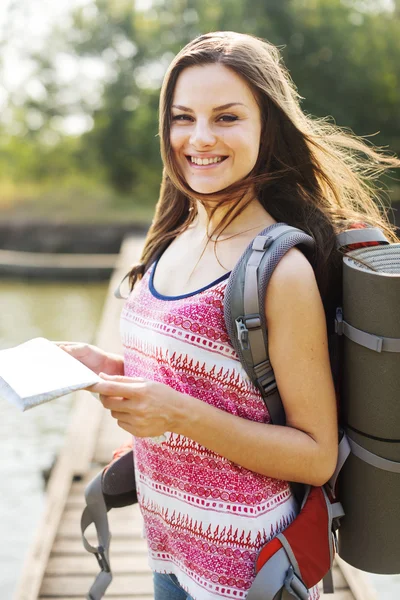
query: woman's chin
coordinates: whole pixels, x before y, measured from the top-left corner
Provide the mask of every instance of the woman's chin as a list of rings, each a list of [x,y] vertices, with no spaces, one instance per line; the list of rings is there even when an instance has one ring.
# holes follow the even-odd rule
[[[226,185],[221,185],[209,183],[210,184],[193,182],[188,182],[191,188],[195,193],[202,194],[211,194],[216,193],[221,191],[227,187]]]
[[[195,193],[202,195],[208,195],[216,193],[220,191],[224,188],[214,188],[216,187],[205,188],[201,187],[203,188],[192,188]]]

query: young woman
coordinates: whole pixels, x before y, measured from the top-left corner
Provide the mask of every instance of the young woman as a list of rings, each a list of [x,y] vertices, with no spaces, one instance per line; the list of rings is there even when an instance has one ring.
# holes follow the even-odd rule
[[[164,169],[160,197],[139,265],[131,269],[131,291],[122,311],[121,326],[124,357],[114,356],[90,345],[66,344],[64,348],[105,378],[93,388],[122,428],[134,435],[136,481],[155,584],[155,600],[213,600],[219,598],[244,598],[255,576],[254,567],[259,549],[293,520],[299,510],[288,482],[301,482],[319,486],[327,481],[335,469],[337,454],[336,402],[327,346],[327,319],[334,301],[334,277],[336,270],[335,232],[355,221],[378,225],[393,239],[392,229],[373,201],[372,174],[399,163],[325,121],[312,119],[300,110],[299,97],[275,47],[259,38],[232,32],[217,32],[197,37],[175,57],[165,76],[160,99],[160,138]],[[229,274],[251,240],[264,228],[282,221],[311,233],[317,244],[311,263],[298,249],[291,249],[278,265],[268,287],[265,309],[269,335],[269,353],[286,414],[287,427],[272,425],[260,393],[249,380],[227,335],[223,315],[224,294]],[[312,589],[309,597],[318,598],[318,589]]]

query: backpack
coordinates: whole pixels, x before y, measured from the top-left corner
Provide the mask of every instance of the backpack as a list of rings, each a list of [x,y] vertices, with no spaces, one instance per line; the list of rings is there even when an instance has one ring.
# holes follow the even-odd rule
[[[298,599],[307,600],[311,588],[324,578],[324,592],[333,592],[331,569],[334,556],[338,549],[337,529],[349,505],[351,517],[345,517],[341,528],[339,554],[351,564],[360,562],[360,530],[370,539],[370,521],[352,515],[363,505],[376,512],[379,505],[366,502],[364,486],[371,480],[371,474],[362,470],[378,470],[386,479],[400,473],[400,456],[383,458],[384,452],[375,452],[363,440],[354,411],[346,408],[339,422],[345,427],[339,430],[339,457],[335,473],[327,484],[321,487],[292,484],[300,507],[299,514],[285,530],[267,543],[260,551],[255,566],[256,576],[247,595],[247,600],[273,600],[281,589]],[[268,338],[264,307],[268,282],[279,261],[292,248],[298,246],[306,253],[312,252],[314,240],[303,231],[278,222],[265,229],[251,242],[230,274],[225,294],[224,317],[230,339],[246,372],[261,394],[274,424],[285,425],[285,415],[268,355]],[[359,292],[365,295],[364,277],[388,282],[388,278],[378,273],[377,268],[385,271],[388,260],[382,260],[382,254],[392,256],[388,263],[396,263],[395,272],[400,274],[400,244],[389,244],[381,231],[375,228],[349,230],[337,235],[337,248],[344,249],[343,270],[343,306],[337,307],[334,333],[329,341],[333,373],[342,373],[342,381],[336,381],[342,399],[351,398],[357,386],[353,376],[359,363],[356,353],[371,348],[396,353],[397,367],[393,374],[400,386],[400,317],[396,339],[378,336],[381,332],[372,321],[371,311],[366,313],[364,325],[357,324],[357,306],[352,307],[354,271],[357,271]],[[87,505],[82,515],[81,528],[85,548],[96,556],[101,570],[87,596],[88,600],[100,600],[112,579],[109,557],[110,534],[107,517],[108,510],[137,502],[135,483],[133,451],[127,446],[121,455],[114,456],[114,460],[88,484],[85,493]],[[91,523],[95,523],[99,544],[95,547],[90,545],[83,534]],[[371,572],[379,572],[370,555],[376,553],[373,537],[365,547]],[[388,528],[395,529],[394,540],[398,540],[398,529],[394,528],[393,509],[382,536],[386,536]],[[382,290],[376,290],[376,283],[367,288],[381,304]],[[400,566],[396,557],[395,565],[391,564],[392,572],[400,572]],[[369,372],[376,373],[373,365],[374,355],[369,361]],[[394,286],[399,293],[400,278],[394,277]],[[358,494],[354,492],[354,480],[360,487]],[[339,488],[345,510],[337,498]],[[337,361],[342,358],[344,367],[338,368]],[[387,554],[394,553],[395,545],[391,545]],[[345,494],[341,483],[342,474],[345,481]],[[386,319],[385,336],[390,320]],[[114,295],[121,298],[118,287]],[[400,489],[398,476],[396,482],[398,493]],[[388,489],[393,489],[393,480]]]

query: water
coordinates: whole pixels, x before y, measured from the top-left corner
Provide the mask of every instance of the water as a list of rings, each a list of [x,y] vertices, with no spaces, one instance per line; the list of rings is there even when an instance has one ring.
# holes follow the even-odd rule
[[[2,542],[0,546],[0,599],[11,600],[22,568],[24,559],[37,528],[44,506],[44,487],[42,471],[50,468],[62,444],[68,423],[72,396],[66,396],[23,413],[13,406],[0,399],[0,529]],[[54,340],[92,341],[102,310],[107,288],[106,283],[70,283],[0,282],[0,349],[13,346],[34,337],[41,336]]]

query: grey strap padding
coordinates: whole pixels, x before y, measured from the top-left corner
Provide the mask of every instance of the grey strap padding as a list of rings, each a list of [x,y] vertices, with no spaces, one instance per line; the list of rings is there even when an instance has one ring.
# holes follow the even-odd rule
[[[286,552],[287,555],[297,577],[301,578],[301,574],[299,566],[297,560],[289,543],[284,534],[285,533],[279,533],[276,537],[278,538]]]
[[[253,251],[247,263],[245,275],[243,300],[244,310],[244,315],[248,316],[255,315],[254,324],[248,319],[246,319],[246,324],[249,330],[249,342],[253,359],[254,365],[261,363],[265,358],[265,347],[264,338],[260,326],[260,311],[264,311],[264,307],[259,305],[258,282],[258,269],[266,251],[276,240],[288,233],[293,233],[293,228],[286,225],[280,225],[267,234],[258,236],[254,240],[252,246]]]
[[[400,474],[400,462],[397,462],[386,459],[374,454],[362,447],[360,445],[350,438],[347,439],[351,448],[352,453],[360,459],[365,462],[376,468],[398,474]]]
[[[122,299],[126,300],[127,298],[127,296],[122,296],[121,291],[121,287],[125,280],[129,277],[130,273],[129,271],[123,278],[114,292],[114,297],[118,299]]]
[[[284,224],[276,223],[263,230],[247,247],[230,275],[225,293],[224,314],[228,334],[243,366],[252,382],[259,387],[264,401],[274,424],[285,425],[285,416],[282,403],[278,393],[274,374],[268,358],[268,336],[264,305],[267,286],[276,266],[287,251],[297,245],[314,246],[314,240],[303,231]]]
[[[349,339],[354,342],[369,349],[379,353],[384,352],[391,352],[400,353],[400,339],[374,335],[356,328],[343,320],[339,313],[337,313],[337,318],[335,322],[336,333],[339,335],[344,335]]]
[[[269,394],[263,398],[268,410],[270,417],[272,423],[276,425],[284,425],[286,419],[284,410],[281,398],[278,390],[275,383],[275,388],[274,392]]]
[[[330,561],[331,566],[333,561],[334,556],[333,541],[332,535],[333,519],[334,519],[333,514],[334,512],[333,507],[329,499],[326,490],[322,485],[321,489],[323,493],[326,506],[328,514],[328,521],[327,536],[329,549]],[[336,509],[336,512],[341,512]]]
[[[336,245],[338,249],[350,245],[359,243],[378,242],[382,242],[388,244],[389,242],[383,233],[379,228],[374,228],[370,228],[356,229],[347,230],[337,234],[336,239]]]
[[[82,513],[81,522],[82,539],[85,549],[89,552],[95,555],[101,569],[89,591],[87,596],[87,600],[99,600],[104,596],[105,592],[112,580],[112,575],[110,566],[109,553],[110,540],[111,536],[108,525],[107,508],[104,499],[102,489],[102,482],[103,472],[100,472],[87,486],[85,492],[86,501],[87,505]],[[96,530],[99,544],[96,548],[88,542],[84,534],[88,526],[94,523]]]
[[[290,595],[300,600],[308,600],[309,596],[307,588],[294,572],[288,557],[284,548],[280,548],[263,566],[257,574],[246,597],[246,600],[273,600],[281,589],[285,589],[286,585]]]
[[[344,433],[339,443],[338,452],[338,457],[336,467],[334,472],[328,483],[329,488],[332,494],[335,496],[335,491],[337,479],[342,468],[348,457],[351,452],[350,444],[347,437]]]
[[[243,295],[243,305],[249,345],[255,372],[257,376],[257,381],[264,391],[264,399],[273,424],[285,424],[284,408],[277,388],[274,374],[269,360],[266,339],[266,333],[261,326],[265,320],[264,311],[264,306],[261,302],[265,296],[265,290],[275,267],[288,250],[302,242],[313,245],[313,239],[302,231],[285,224],[278,224],[273,228],[255,238],[252,244],[252,252],[246,264]],[[280,238],[284,239],[286,243],[277,247],[268,267],[268,273],[264,283],[265,287],[264,292],[260,300],[259,269],[262,260],[266,252]]]
[[[326,594],[333,594],[334,592],[334,587],[333,580],[332,569],[330,569],[323,579],[323,593]]]
[[[294,231],[295,229],[285,224],[279,224],[274,229],[270,230],[264,234],[259,235],[252,241],[252,253],[248,261],[247,265],[244,290],[244,309],[245,314],[251,314],[259,312],[257,274],[258,268],[266,250],[279,238],[286,234]],[[252,294],[255,290],[256,294]]]
[[[99,600],[104,597],[105,592],[110,584],[113,576],[109,573],[102,570],[97,576],[86,597],[86,600]]]
[[[336,502],[334,503],[329,503],[331,515],[332,519],[337,519],[343,517],[345,514],[342,504],[340,502]]]
[[[292,596],[298,600],[309,600],[309,591],[303,582],[295,573],[292,564],[288,570],[285,580],[285,590]]]

